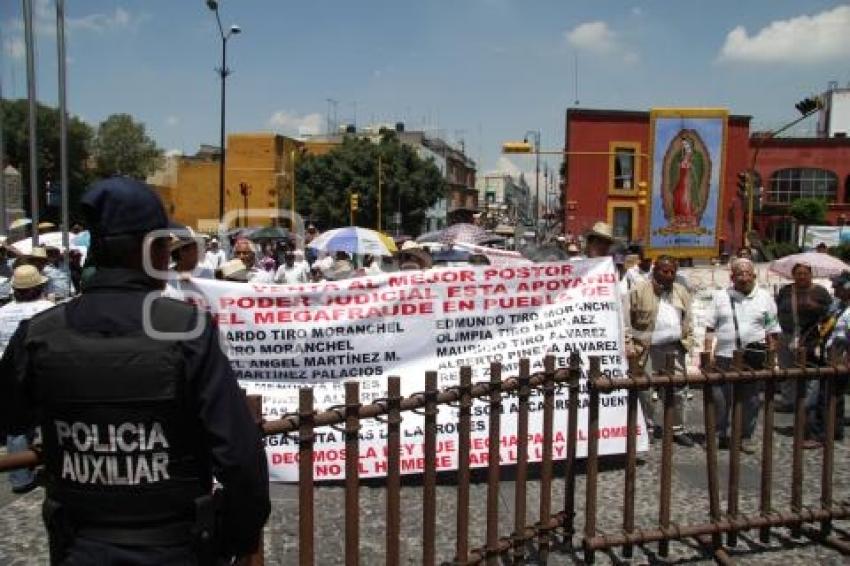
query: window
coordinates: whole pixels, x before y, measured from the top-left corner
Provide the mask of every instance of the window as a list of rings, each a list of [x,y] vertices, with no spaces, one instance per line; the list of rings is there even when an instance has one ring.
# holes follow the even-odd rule
[[[770,180],[770,188],[767,198],[768,202],[775,203],[790,203],[800,198],[821,198],[829,202],[836,202],[838,179],[836,174],[828,170],[813,168],[789,168],[779,170],[773,173]]]
[[[495,204],[496,200],[496,195],[494,191],[487,191],[485,194],[485,200],[487,204]]]
[[[615,207],[613,210],[613,231],[615,237],[630,240],[632,236],[633,214],[632,208],[627,208]]]
[[[631,190],[635,188],[634,177],[635,150],[632,148],[625,148],[619,147],[615,149],[614,162],[614,179],[613,188],[623,190]]]
[[[793,219],[783,218],[773,222],[769,225],[768,234],[771,240],[778,242],[793,242],[794,239],[795,223]]]
[[[609,141],[608,150],[608,162],[609,166],[608,177],[608,191],[613,196],[637,196],[637,184],[641,177],[641,168],[640,157],[645,157],[641,152],[641,145],[636,141]]]

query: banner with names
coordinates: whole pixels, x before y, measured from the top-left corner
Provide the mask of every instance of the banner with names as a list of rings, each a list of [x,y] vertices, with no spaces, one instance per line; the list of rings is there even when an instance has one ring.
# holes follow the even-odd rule
[[[491,361],[503,364],[503,378],[517,375],[520,358],[530,359],[532,372],[542,371],[544,355],[554,355],[557,367],[567,367],[571,352],[580,352],[586,369],[589,356],[600,356],[604,375],[625,376],[622,315],[613,264],[610,257],[558,263],[476,266],[390,273],[340,281],[298,285],[264,285],[193,279],[193,283],[220,326],[223,346],[242,387],[252,394],[262,394],[265,420],[297,412],[299,388],[312,386],[317,410],[344,404],[344,382],[358,380],[363,404],[387,396],[387,376],[400,375],[403,396],[424,390],[425,371],[437,370],[440,390],[458,384],[460,366],[471,366],[474,381],[487,381]],[[624,453],[626,437],[626,392],[619,391],[601,396],[599,454]],[[317,429],[314,447],[314,477],[318,480],[344,479],[345,448],[343,434],[329,427]],[[387,468],[386,425],[374,420],[361,421],[359,467],[361,477],[384,477]],[[265,438],[271,479],[278,481],[298,480],[298,440],[279,434]],[[408,411],[402,414],[401,470],[408,475],[424,471],[423,417]],[[457,469],[457,408],[439,406],[436,462],[438,471]],[[489,404],[476,399],[472,410],[470,466],[487,466]],[[517,398],[511,395],[504,400],[500,429],[500,459],[506,465],[517,462]],[[542,459],[542,392],[534,391],[530,401],[528,456],[532,462]],[[553,451],[555,459],[565,459],[568,390],[564,385],[556,390]],[[580,458],[587,453],[587,390],[584,376],[581,381],[578,448]],[[648,437],[639,417],[638,450],[648,449]]]

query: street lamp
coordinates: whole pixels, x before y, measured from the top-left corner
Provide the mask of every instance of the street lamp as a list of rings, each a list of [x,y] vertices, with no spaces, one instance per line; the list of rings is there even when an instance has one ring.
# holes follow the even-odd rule
[[[226,77],[231,73],[230,69],[226,67],[226,49],[228,39],[233,35],[241,33],[241,28],[236,25],[231,25],[228,31],[225,32],[220,19],[218,8],[218,2],[215,0],[206,0],[207,7],[214,12],[220,35],[222,42],[222,53],[221,66],[216,69],[221,79],[220,114],[220,154],[219,177],[219,218],[223,218],[224,214],[224,189],[225,167],[225,123]]]

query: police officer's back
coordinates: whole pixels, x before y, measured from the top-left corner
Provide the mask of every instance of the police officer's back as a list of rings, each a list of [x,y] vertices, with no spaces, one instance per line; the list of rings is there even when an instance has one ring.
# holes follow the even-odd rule
[[[163,284],[143,271],[143,237],[148,231],[167,228],[167,216],[158,198],[145,184],[122,177],[94,183],[81,201],[89,221],[96,272],[86,283],[81,296],[36,316],[15,333],[3,359],[3,374],[13,376],[12,383],[3,382],[14,407],[13,420],[34,422],[42,427],[46,480],[45,518],[50,536],[53,563],[84,564],[210,563],[220,557],[246,554],[253,549],[270,510],[267,467],[259,429],[252,420],[209,317],[184,303],[159,297]],[[165,271],[168,263],[167,233],[144,248],[154,268]],[[224,488],[211,498],[214,475]],[[154,337],[150,328],[171,337]]]

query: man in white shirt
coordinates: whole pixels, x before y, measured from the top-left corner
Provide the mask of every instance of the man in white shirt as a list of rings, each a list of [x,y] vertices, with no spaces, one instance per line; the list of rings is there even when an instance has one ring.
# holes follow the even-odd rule
[[[308,282],[308,273],[300,263],[296,263],[295,258],[295,254],[293,250],[289,249],[284,254],[284,259],[283,263],[277,270],[274,277],[275,283],[286,284],[296,284]]]
[[[22,265],[15,269],[12,279],[14,301],[0,308],[0,356],[5,350],[7,345],[21,322],[30,318],[36,314],[53,306],[54,303],[44,298],[45,289],[49,279],[41,274],[34,265]],[[25,469],[9,472],[9,480],[13,492],[20,494],[25,493],[36,487],[35,477],[32,470]],[[21,431],[9,431],[6,440],[7,450],[10,454],[28,449],[32,435],[32,431]]]
[[[631,291],[629,297],[631,339],[645,373],[664,371],[667,356],[672,355],[675,362],[674,372],[682,374],[685,370],[685,355],[692,339],[691,310],[691,296],[687,289],[676,281],[677,261],[669,256],[661,256],[656,261],[650,279],[638,283]],[[676,443],[690,448],[695,443],[685,428],[685,401],[686,393],[684,387],[674,387],[674,414],[672,430]],[[659,423],[655,420],[648,390],[642,391],[639,397],[647,420],[647,429],[660,434]]]
[[[768,350],[775,350],[777,337],[781,332],[777,316],[777,306],[771,294],[756,286],[756,276],[753,261],[743,258],[737,258],[730,263],[732,287],[716,293],[709,314],[705,338],[705,351],[713,352],[715,366],[724,370],[731,368],[733,352],[739,350],[745,353],[745,363],[755,369],[763,369]],[[749,454],[755,453],[756,447],[752,439],[760,406],[758,383],[739,383],[737,386],[742,399],[743,419],[741,450]],[[729,446],[729,424],[733,403],[733,388],[731,383],[712,387],[717,413],[717,426],[721,449]]]
[[[274,279],[274,273],[267,271],[257,264],[256,260],[257,256],[257,251],[255,245],[250,241],[246,239],[238,239],[234,246],[233,253],[234,258],[239,259],[245,264],[246,268],[248,281],[254,283],[272,283]]]
[[[651,278],[652,259],[644,255],[642,251],[637,254],[638,260],[635,265],[633,265],[627,269],[625,276],[629,290],[640,282]],[[627,255],[627,260],[630,259]]]
[[[209,249],[205,252],[204,265],[213,271],[214,271],[220,268],[227,261],[226,258],[225,252],[219,248],[219,243],[216,238],[212,238],[209,244]]]

